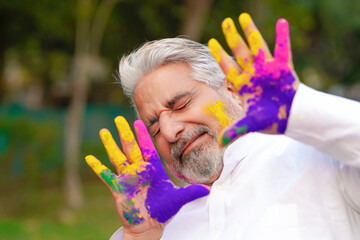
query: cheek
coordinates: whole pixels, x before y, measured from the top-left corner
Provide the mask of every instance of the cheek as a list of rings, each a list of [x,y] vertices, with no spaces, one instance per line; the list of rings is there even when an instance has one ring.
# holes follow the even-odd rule
[[[160,156],[166,159],[170,158],[170,145],[165,140],[160,137],[159,137],[154,140],[154,143],[157,149]]]
[[[218,100],[216,100],[215,103],[209,103],[202,107],[202,112],[208,116],[216,120],[217,123],[220,124],[222,129],[226,127],[231,123],[233,119],[226,113],[225,109],[225,105],[222,101]]]

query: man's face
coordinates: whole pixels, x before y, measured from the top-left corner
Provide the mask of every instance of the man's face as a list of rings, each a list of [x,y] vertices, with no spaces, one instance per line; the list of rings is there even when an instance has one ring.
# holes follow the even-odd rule
[[[224,125],[219,116],[226,116],[228,119],[240,117],[242,111],[237,101],[232,98],[232,94],[225,81],[221,89],[217,90],[201,82],[194,80],[191,75],[192,71],[190,67],[184,63],[172,63],[160,67],[143,77],[139,82],[135,89],[134,98],[141,118],[147,126],[150,134],[154,139],[155,144],[160,154],[164,159],[170,170],[178,177],[188,182],[210,184],[218,178],[221,172],[223,165],[223,149],[220,149],[217,143],[217,136],[223,130]],[[211,112],[211,106],[215,106],[220,101],[225,105],[225,109],[220,113]],[[216,111],[222,111],[218,107]]]

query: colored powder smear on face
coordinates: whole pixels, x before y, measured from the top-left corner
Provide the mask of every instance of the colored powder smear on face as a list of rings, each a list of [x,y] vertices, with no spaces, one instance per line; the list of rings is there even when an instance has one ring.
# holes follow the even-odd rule
[[[214,115],[221,125],[222,127],[226,127],[227,126],[231,123],[232,119],[226,114],[224,110],[225,108],[224,104],[219,100],[216,100],[215,104],[209,104],[206,106],[206,110],[208,110],[204,112],[206,113],[208,112]]]
[[[236,123],[232,128],[225,131],[222,136],[222,144],[225,145],[242,135],[249,132],[262,131],[268,129],[275,128],[278,134],[285,132],[292,102],[295,94],[295,90],[292,85],[296,80],[294,75],[287,62],[290,54],[289,29],[288,23],[284,19],[280,19],[277,23],[276,30],[276,46],[273,60],[266,62],[264,52],[261,48],[262,40],[259,32],[254,30],[250,29],[249,44],[253,49],[250,51],[255,55],[253,66],[243,69],[245,71],[236,78],[232,75],[233,80],[239,88],[239,94],[252,96],[248,99],[248,108],[245,117]],[[250,16],[241,14],[240,18],[240,22],[243,28],[249,27],[251,20]]]

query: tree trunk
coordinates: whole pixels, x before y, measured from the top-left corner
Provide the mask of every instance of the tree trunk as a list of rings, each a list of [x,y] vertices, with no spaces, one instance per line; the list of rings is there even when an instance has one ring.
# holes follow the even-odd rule
[[[90,34],[91,39],[90,52],[93,56],[97,56],[99,52],[103,36],[104,36],[106,26],[110,17],[112,11],[114,7],[120,0],[103,0],[100,4],[95,14],[91,31],[91,36]]]
[[[77,208],[81,206],[83,202],[82,186],[79,171],[79,164],[82,129],[82,122],[83,114],[87,97],[87,93],[88,83],[86,73],[86,58],[88,53],[89,45],[88,40],[90,24],[90,18],[91,0],[78,0],[78,10],[76,30],[75,55],[74,57],[71,77],[73,85],[70,102],[65,123],[65,136],[64,140],[65,154],[65,194],[67,206],[71,208]]]
[[[200,41],[202,36],[203,31],[203,27],[209,12],[213,3],[213,0],[187,0],[185,1],[186,9],[187,13],[180,30],[180,34],[187,36],[190,39],[196,41]]]
[[[90,30],[92,4],[91,0],[78,0],[78,13],[76,31],[75,56],[74,58],[71,77],[73,84],[70,103],[65,124],[65,177],[64,181],[65,189],[66,203],[69,208],[77,208],[81,206],[83,202],[82,186],[79,171],[79,167],[81,159],[80,152],[83,128],[82,130],[84,112],[88,95],[89,84],[88,69],[89,58],[98,58],[100,48],[106,25],[110,16],[111,12],[115,5],[120,0],[102,0],[96,10]]]

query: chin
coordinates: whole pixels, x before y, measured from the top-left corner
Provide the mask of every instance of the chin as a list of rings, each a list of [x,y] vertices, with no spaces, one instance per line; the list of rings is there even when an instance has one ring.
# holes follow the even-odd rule
[[[223,168],[223,159],[224,149],[217,146],[215,147],[211,144],[199,147],[196,147],[183,156],[181,163],[173,159],[172,164],[168,164],[169,170],[177,177],[183,181],[191,184],[196,183],[200,183],[210,185],[219,177],[221,172]]]

